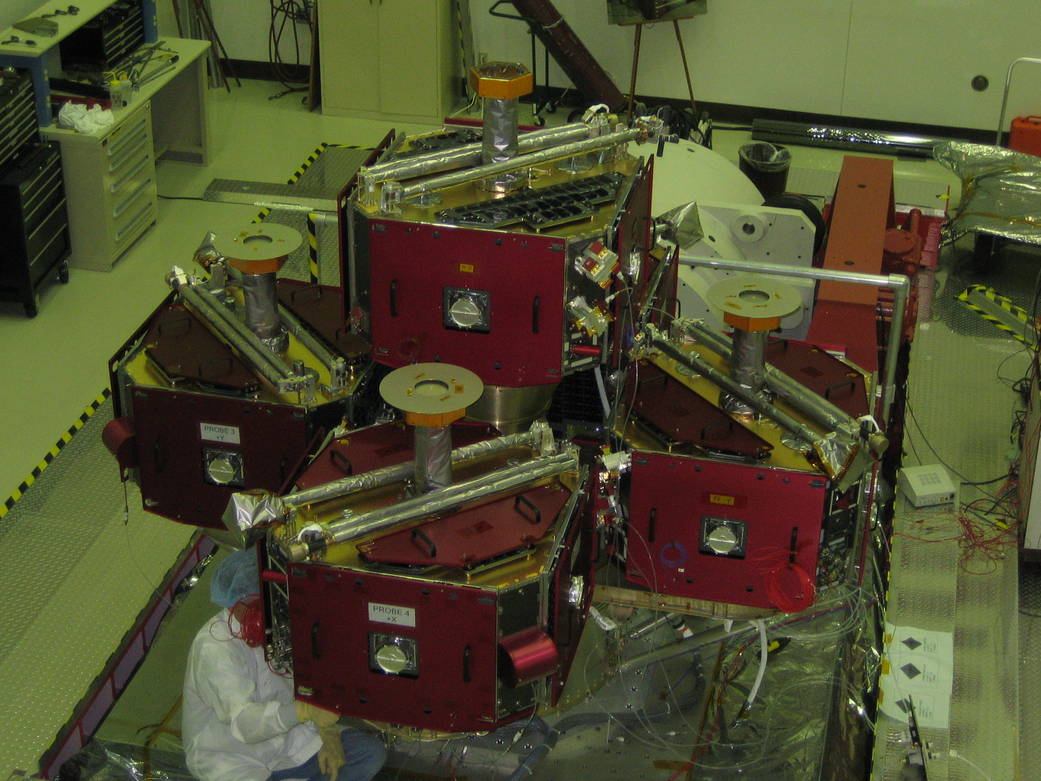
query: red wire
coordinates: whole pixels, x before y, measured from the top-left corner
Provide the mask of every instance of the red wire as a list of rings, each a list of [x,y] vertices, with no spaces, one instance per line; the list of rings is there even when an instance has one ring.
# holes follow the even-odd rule
[[[896,532],[892,535],[895,537],[902,537],[924,543],[937,543],[944,542],[959,541],[963,539],[963,536],[958,536],[943,538],[937,538],[933,539],[918,537],[901,532]]]
[[[795,562],[786,562],[781,566],[767,573],[764,577],[765,588],[768,597],[773,604],[783,612],[790,613],[800,612],[812,605],[815,598],[815,582],[813,577]],[[790,574],[796,580],[796,587],[794,591],[785,589],[782,583],[782,573]]]
[[[1016,547],[1016,481],[1008,480],[988,510],[972,510],[979,499],[965,506],[966,512],[959,515],[957,519],[962,533],[958,536],[929,539],[900,532],[894,532],[893,537],[902,537],[923,543],[958,542],[961,552],[958,569],[967,574],[977,576],[989,575],[996,571],[999,561],[1007,555],[1008,549]],[[971,569],[970,564],[979,560],[985,567],[979,570]]]
[[[766,593],[771,603],[782,612],[791,613],[800,612],[812,605],[815,597],[815,578],[796,562],[790,561],[791,551],[778,547],[762,548],[755,554],[748,557],[749,565],[753,570],[762,574]]]

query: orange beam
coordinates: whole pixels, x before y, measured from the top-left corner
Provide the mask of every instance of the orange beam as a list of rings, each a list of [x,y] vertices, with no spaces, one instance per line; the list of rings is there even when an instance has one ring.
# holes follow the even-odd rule
[[[828,242],[823,265],[824,269],[872,274],[881,274],[887,228],[895,226],[893,187],[893,161],[889,159],[847,156],[844,160],[831,211]],[[818,300],[875,306],[879,292],[871,287],[823,281],[819,287]]]

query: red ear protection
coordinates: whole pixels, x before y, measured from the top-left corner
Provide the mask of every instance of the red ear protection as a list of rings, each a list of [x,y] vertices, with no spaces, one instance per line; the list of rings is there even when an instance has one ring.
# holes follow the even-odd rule
[[[238,634],[232,634],[245,642],[247,646],[253,648],[263,646],[265,639],[265,630],[260,596],[254,594],[243,598],[232,608],[231,612],[238,620],[240,625]]]

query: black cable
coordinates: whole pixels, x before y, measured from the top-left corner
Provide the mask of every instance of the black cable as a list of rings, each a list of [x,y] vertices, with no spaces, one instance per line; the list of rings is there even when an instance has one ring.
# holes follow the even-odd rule
[[[909,436],[906,439],[907,444],[910,448],[915,459],[918,465],[923,465],[924,461],[919,454],[915,445],[913,437]]]
[[[961,472],[953,467],[946,461],[942,457],[937,450],[928,439],[921,424],[918,420],[909,399],[906,402],[906,408],[924,443],[935,456],[940,463],[951,472],[958,476],[966,484],[974,484]],[[987,484],[985,482],[978,484]]]
[[[1015,520],[1015,508],[1003,505],[1013,498],[1016,490],[1015,486],[1009,486],[1001,495],[997,497],[982,497],[963,505],[963,511],[972,513],[985,522],[991,525],[996,525],[994,519],[987,516],[995,514],[995,510],[1000,510],[999,514],[1010,520]],[[992,503],[985,509],[979,509],[978,505],[988,498],[992,498]]]
[[[1035,322],[1038,316],[1038,310],[1039,298],[1041,298],[1041,272],[1040,270],[1035,280],[1033,301],[1030,310],[1030,311]]]
[[[1003,384],[1019,392],[1016,385],[1024,380],[1029,379],[1029,374],[1025,377],[1017,379],[1006,377],[1001,375],[1001,371],[1009,361],[1025,352],[1031,349],[1025,345],[1019,350],[1009,354],[1002,359],[995,371],[996,378]]]
[[[268,100],[276,100],[290,94],[306,91],[309,87],[302,86],[297,87],[289,87],[277,93],[268,96]],[[306,97],[302,99],[306,103]]]
[[[989,480],[979,481],[968,481],[964,480],[960,482],[961,485],[978,486],[992,484],[1008,478],[1008,473],[1006,473]]]
[[[294,54],[294,62],[298,67],[300,63],[300,47],[298,27],[295,16],[290,26],[293,32]]]
[[[1041,613],[1037,612],[1030,611],[1019,608],[1018,612],[1023,615],[1034,618],[1041,618]]]
[[[275,68],[281,82],[285,86],[289,86],[290,79],[284,68],[284,63],[281,57],[281,40],[285,30],[285,26],[288,20],[288,14],[286,10],[287,4],[283,1],[275,9],[275,13],[272,23],[272,50],[270,54],[271,63]],[[281,14],[281,20],[278,24],[278,29],[276,34],[274,31],[274,26],[278,20],[278,14]]]
[[[228,201],[211,200],[203,197],[193,196],[172,196],[157,193],[157,198],[164,200],[175,200],[198,201],[208,203],[218,204],[222,203],[232,205],[241,206],[245,204]]]
[[[269,63],[277,80],[285,89],[277,94],[269,96],[269,100],[278,99],[288,94],[307,90],[306,80],[302,81],[293,77],[286,68],[286,64],[282,59],[280,48],[286,24],[292,22],[292,29],[294,44],[294,67],[300,67],[300,43],[296,23],[306,19],[312,39],[315,33],[311,17],[306,15],[306,7],[302,6],[295,0],[269,0],[270,18],[268,37],[268,45]]]

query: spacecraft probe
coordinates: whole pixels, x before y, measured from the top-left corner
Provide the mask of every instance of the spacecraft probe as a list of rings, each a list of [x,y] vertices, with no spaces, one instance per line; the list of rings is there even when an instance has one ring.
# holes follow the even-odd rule
[[[268,656],[273,668],[293,673],[298,698],[342,714],[429,733],[486,732],[560,702],[594,596],[609,602],[617,587],[599,589],[596,572],[607,565],[620,568],[631,592],[676,612],[731,617],[799,611],[813,604],[818,588],[858,578],[882,460],[899,410],[896,355],[913,331],[910,281],[923,246],[915,221],[898,226],[882,161],[853,162],[832,206],[829,246],[842,247],[848,223],[881,237],[858,255],[814,254],[812,226],[800,213],[765,207],[703,205],[652,216],[653,151],[662,152],[669,130],[653,116],[622,124],[602,106],[563,127],[518,134],[516,100],[532,88],[530,73],[511,63],[488,63],[470,74],[485,107],[483,138],[471,143],[450,132],[387,137],[340,210],[342,286],[314,286],[276,277],[299,237],[278,225],[260,223],[212,241],[197,254],[208,274],[170,273],[171,294],[110,363],[117,415],[104,434],[124,473],[138,482],[146,510],[194,526],[237,548],[257,544],[263,580]],[[706,316],[681,318],[682,307]]]

